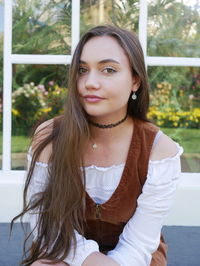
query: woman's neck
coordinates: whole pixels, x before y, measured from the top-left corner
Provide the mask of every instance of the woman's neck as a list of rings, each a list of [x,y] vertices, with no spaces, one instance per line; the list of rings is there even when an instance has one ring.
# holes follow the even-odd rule
[[[93,165],[102,166],[106,167],[107,166],[120,164],[125,162],[128,152],[133,133],[134,128],[133,127],[133,120],[131,117],[127,117],[126,121],[119,125],[113,128],[104,129],[95,127],[96,126],[90,126],[91,132],[91,137],[88,141],[85,151],[84,160],[84,165],[86,166]]]
[[[114,142],[117,139],[123,136],[126,132],[131,130],[133,126],[133,120],[132,118],[128,116],[123,122],[114,127],[108,128],[100,128],[93,125],[90,125],[91,139],[95,142],[107,144],[106,143]]]

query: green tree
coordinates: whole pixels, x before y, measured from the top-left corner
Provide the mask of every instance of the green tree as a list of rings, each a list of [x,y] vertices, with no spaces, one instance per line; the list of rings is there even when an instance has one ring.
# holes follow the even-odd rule
[[[124,0],[115,1],[113,0],[112,3],[112,9],[110,13],[110,14],[112,21],[113,24],[127,29],[131,30],[135,32],[138,32],[139,16],[139,1],[137,0],[132,0],[122,1]]]
[[[155,1],[151,1],[148,8],[148,55],[155,56],[200,57],[200,8],[197,6],[192,6],[186,5],[182,2],[178,2],[174,0],[159,0]],[[199,105],[200,93],[198,85],[200,72],[198,68],[190,67],[149,67],[148,70],[152,89],[156,89],[158,83],[167,82],[171,84],[175,95],[180,104],[180,108],[187,110],[191,107],[189,97],[194,97],[193,103],[194,107]],[[180,91],[183,92],[181,98]]]
[[[71,54],[71,1],[56,0],[46,1],[34,0],[30,1],[24,0],[13,0],[13,39],[12,52],[18,54]],[[51,80],[56,81],[60,86],[66,85],[66,79],[67,81],[66,73],[64,73],[65,67],[61,65],[42,66],[32,65],[13,65],[13,88],[15,89],[22,85],[26,82],[47,83]]]
[[[148,9],[148,55],[155,56],[173,56],[196,57],[200,57],[200,14],[198,6],[194,7],[186,5],[182,2],[178,2],[174,0],[158,0],[150,2]]]

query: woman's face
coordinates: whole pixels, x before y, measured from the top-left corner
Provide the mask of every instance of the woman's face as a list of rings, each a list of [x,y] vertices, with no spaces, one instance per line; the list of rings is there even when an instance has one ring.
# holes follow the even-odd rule
[[[104,121],[115,121],[122,118],[126,113],[128,100],[132,91],[136,91],[138,87],[136,80],[132,75],[129,61],[124,51],[115,39],[109,36],[103,36],[101,37],[94,37],[85,44],[82,51],[80,59],[79,74],[77,84],[78,90],[83,107],[88,115],[96,119]]]

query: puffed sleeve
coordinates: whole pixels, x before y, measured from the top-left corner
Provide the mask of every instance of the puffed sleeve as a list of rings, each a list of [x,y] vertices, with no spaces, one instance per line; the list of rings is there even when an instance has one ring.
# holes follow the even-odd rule
[[[83,262],[91,253],[95,252],[99,252],[99,247],[96,241],[86,239],[76,231],[75,230],[75,235],[77,243],[77,247],[76,249],[75,256],[74,257],[74,252],[73,245],[68,255],[63,261],[67,263],[71,266],[81,266]],[[38,162],[36,162],[36,164],[34,168],[33,173],[29,187],[28,194],[28,200],[32,200],[30,199],[39,192],[42,192],[45,188],[48,182],[48,169],[49,165],[44,163]],[[37,216],[38,215],[33,212],[29,214],[29,219],[31,230],[33,230],[34,228],[33,235],[33,241],[37,239],[37,230],[36,226],[37,220]],[[30,152],[28,154],[28,168],[29,166],[32,158]]]
[[[177,154],[173,157],[167,158],[162,160],[149,162],[147,178],[141,194],[138,198],[136,211],[132,217],[128,222],[119,238],[118,243],[114,250],[109,251],[107,255],[112,258],[123,266],[150,266],[152,255],[157,249],[160,242],[160,236],[162,227],[172,205],[178,183],[180,179],[181,168],[180,163],[180,156],[184,150],[176,143],[178,150]]]

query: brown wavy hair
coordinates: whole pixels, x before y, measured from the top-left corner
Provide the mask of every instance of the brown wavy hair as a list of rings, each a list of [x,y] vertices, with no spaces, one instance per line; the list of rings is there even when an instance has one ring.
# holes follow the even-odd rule
[[[148,121],[147,114],[149,103],[148,83],[143,54],[141,46],[136,35],[124,29],[109,25],[94,27],[83,35],[78,44],[74,53],[70,67],[69,75],[68,94],[63,115],[54,119],[51,129],[46,128],[45,132],[48,132],[37,145],[33,152],[32,159],[25,184],[24,193],[24,203],[22,212],[12,220],[11,227],[17,218],[22,218],[27,213],[37,213],[38,217],[37,222],[37,237],[31,248],[26,251],[25,258],[20,265],[29,265],[39,259],[47,259],[55,263],[63,260],[68,254],[72,244],[76,245],[74,229],[76,229],[79,233],[84,234],[83,226],[85,219],[85,173],[81,169],[84,165],[83,159],[85,142],[90,136],[90,132],[86,114],[80,102],[77,89],[77,80],[81,53],[84,46],[87,41],[94,37],[101,36],[112,36],[124,50],[128,58],[133,75],[140,80],[140,85],[137,91],[137,100],[133,101],[130,96],[128,103],[128,115],[144,121]],[[29,201],[27,196],[35,165],[42,151],[50,143],[52,143],[53,149],[49,159],[48,176],[48,183],[43,191],[33,196]],[[42,134],[41,129],[33,139]]]

